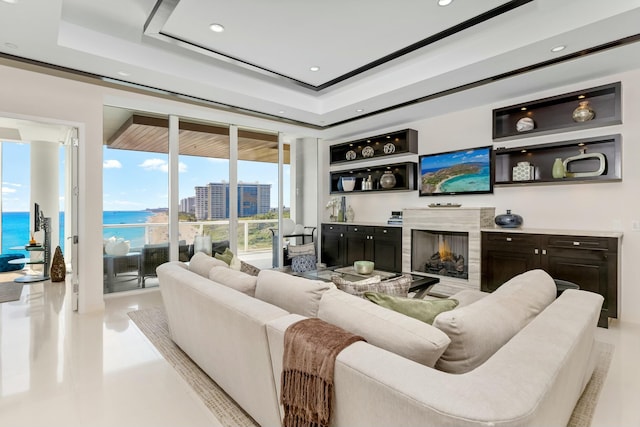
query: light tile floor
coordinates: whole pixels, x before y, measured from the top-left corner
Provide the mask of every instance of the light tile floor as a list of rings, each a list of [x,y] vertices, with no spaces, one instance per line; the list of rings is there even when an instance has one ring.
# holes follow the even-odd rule
[[[106,308],[105,313],[81,315],[70,310],[69,286],[64,283],[42,282],[25,286],[19,301],[0,304],[0,426],[216,426],[220,424],[127,316],[127,312],[162,304],[158,288],[105,296]],[[640,325],[612,322],[610,329],[598,329],[596,338],[616,345],[613,359],[594,418],[593,427],[640,427],[640,371],[637,366],[640,355]]]

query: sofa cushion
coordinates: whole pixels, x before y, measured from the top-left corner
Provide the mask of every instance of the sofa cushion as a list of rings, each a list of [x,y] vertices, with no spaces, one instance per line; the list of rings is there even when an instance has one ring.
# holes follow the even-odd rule
[[[363,337],[371,344],[409,359],[426,366],[433,367],[450,342],[449,338],[441,331],[428,324],[372,303],[364,299],[348,294],[337,289],[325,292],[320,303],[318,314],[319,318]]]
[[[209,272],[213,267],[220,266],[228,268],[228,265],[224,262],[208,255],[202,252],[198,252],[191,258],[188,265],[188,269],[193,272],[203,277],[208,278],[209,276]]]
[[[467,306],[439,314],[434,320],[433,325],[447,334],[451,343],[436,364],[436,368],[450,373],[463,373],[472,370],[483,363],[533,319],[539,313],[547,307],[556,298],[556,288],[553,280],[544,270],[531,270],[509,280],[492,293]]]
[[[336,274],[331,276],[332,282],[336,285],[338,289],[342,291],[358,297],[363,297],[365,292],[378,290],[375,285],[380,284],[381,280],[379,275],[372,276],[372,277],[357,281],[350,281],[345,279],[339,275]]]
[[[409,288],[410,288],[412,282],[412,278],[410,274],[404,274],[402,276],[382,281],[376,286],[376,292],[385,294],[393,296],[403,297],[407,297]]]
[[[210,280],[221,284],[253,297],[255,296],[255,292],[257,277],[225,267],[219,266],[211,269],[208,276]]]
[[[308,317],[317,317],[318,305],[323,293],[335,286],[331,283],[303,278],[272,270],[262,270],[258,275],[255,294],[255,297],[264,301],[275,305],[291,313],[298,314]]]
[[[440,313],[454,309],[460,303],[454,299],[442,299],[426,300],[392,296],[383,293],[371,292],[365,292],[364,297],[370,301],[380,306],[414,318],[429,324],[432,324],[436,316]]]

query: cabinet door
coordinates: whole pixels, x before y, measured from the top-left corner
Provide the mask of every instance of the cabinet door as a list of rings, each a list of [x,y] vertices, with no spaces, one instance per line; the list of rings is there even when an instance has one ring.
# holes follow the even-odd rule
[[[373,233],[373,227],[359,226],[347,226],[347,231],[345,235],[345,265],[352,265],[355,261],[362,260],[374,261],[373,256],[372,244],[371,237]]]
[[[555,279],[560,279],[575,283],[583,290],[594,292],[600,294],[605,298],[602,309],[604,318],[617,316],[617,245],[614,239],[585,237],[565,236],[549,236],[545,246],[547,255],[543,257],[543,268]]]
[[[344,265],[344,251],[343,246],[345,226],[328,224],[322,224],[321,235],[321,261],[328,266],[339,266]]]
[[[398,272],[402,271],[402,229],[395,227],[376,227],[372,236],[371,241],[373,248],[373,256],[375,264],[375,268],[383,271]]]
[[[533,235],[513,233],[504,233],[500,232],[492,233],[482,232],[481,290],[487,292],[491,292],[513,277],[526,271],[540,267],[540,241],[538,235]]]

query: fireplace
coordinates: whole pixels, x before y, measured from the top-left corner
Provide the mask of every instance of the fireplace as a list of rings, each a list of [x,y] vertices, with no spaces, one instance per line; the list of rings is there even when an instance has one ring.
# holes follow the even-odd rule
[[[439,283],[430,288],[431,295],[448,296],[465,289],[480,290],[480,258],[481,228],[494,228],[495,207],[466,207],[411,208],[403,209],[402,270],[426,276],[439,278]]]
[[[454,232],[412,229],[411,243],[411,271],[432,274],[440,276],[451,277],[462,279],[468,279],[469,240],[467,232]]]

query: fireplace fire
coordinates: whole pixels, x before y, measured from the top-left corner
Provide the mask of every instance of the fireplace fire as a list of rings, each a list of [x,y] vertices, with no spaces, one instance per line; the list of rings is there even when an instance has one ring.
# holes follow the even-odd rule
[[[464,279],[468,279],[467,257],[468,259],[468,234],[459,232],[448,232],[417,230],[412,230],[412,270],[417,271],[444,276]]]

